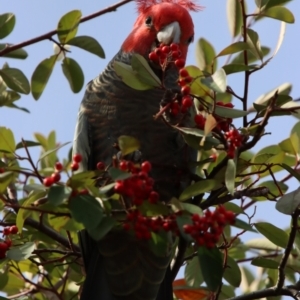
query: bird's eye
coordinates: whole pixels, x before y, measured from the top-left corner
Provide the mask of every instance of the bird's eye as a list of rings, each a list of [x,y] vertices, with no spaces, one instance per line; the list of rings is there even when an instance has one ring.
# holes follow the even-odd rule
[[[188,45],[189,44],[194,41],[194,35],[192,35],[187,41]]]
[[[145,21],[146,26],[147,25],[151,25],[152,23],[152,18],[149,16],[148,16]]]

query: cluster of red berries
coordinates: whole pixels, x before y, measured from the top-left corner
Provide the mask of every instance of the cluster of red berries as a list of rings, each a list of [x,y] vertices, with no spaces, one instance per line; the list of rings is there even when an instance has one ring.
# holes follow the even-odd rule
[[[12,225],[14,226],[6,227],[3,230],[3,236],[5,236],[8,238],[0,243],[0,259],[2,259],[6,257],[6,253],[12,245],[12,241],[7,237],[12,234],[17,234],[18,232],[18,228],[16,225]]]
[[[151,231],[156,233],[162,230],[167,231],[172,231],[177,234],[179,233],[177,226],[176,219],[176,214],[172,214],[168,216],[162,217],[152,217],[154,218],[144,216],[137,210],[133,210],[127,213],[127,217],[123,225],[124,230],[128,231],[133,230],[137,239],[141,239],[148,240],[151,238]]]
[[[135,166],[132,162],[123,160],[119,164],[119,168],[123,171],[127,171],[133,174],[131,177],[124,180],[117,180],[114,188],[115,192],[124,196],[132,198],[132,203],[137,206],[142,204],[146,198],[151,203],[157,203],[159,199],[159,194],[153,190],[154,181],[150,176],[149,178],[149,173],[152,167],[150,161],[144,161],[140,167]]]
[[[164,69],[165,69],[168,63],[173,62],[179,69],[185,66],[185,60],[180,58],[181,57],[181,53],[178,44],[173,43],[170,45],[164,45],[162,42],[160,45],[151,52],[149,54],[149,59],[155,63],[159,63],[163,70]]]
[[[193,214],[191,218],[193,223],[194,224],[187,224],[183,227],[186,234],[189,234],[194,239],[196,244],[200,246],[204,246],[208,248],[213,248],[218,241],[226,224],[233,224],[235,221],[235,217],[234,213],[225,209],[224,206],[219,206],[212,213],[210,210],[206,210],[204,216],[201,216],[197,214]]]
[[[72,171],[77,171],[79,168],[79,164],[82,160],[82,155],[80,154],[74,154],[72,159],[71,168]]]
[[[50,175],[52,176],[46,177],[44,178],[43,182],[44,186],[49,187],[53,185],[55,183],[59,182],[61,178],[60,172],[62,171],[63,167],[63,166],[60,162],[56,162],[55,167],[55,172]]]
[[[225,133],[225,137],[228,143],[228,147],[227,154],[229,158],[234,158],[235,154],[235,150],[236,148],[241,146],[242,144],[242,138],[243,138],[239,131],[236,129],[234,128]]]
[[[221,130],[225,132],[229,131],[230,125],[232,122],[232,118],[223,118],[219,116],[214,114],[214,117],[218,123],[218,125],[216,126],[218,130]],[[216,105],[225,107],[229,108],[233,108],[235,106],[231,103],[223,103],[222,101],[218,101],[217,103],[216,101]]]

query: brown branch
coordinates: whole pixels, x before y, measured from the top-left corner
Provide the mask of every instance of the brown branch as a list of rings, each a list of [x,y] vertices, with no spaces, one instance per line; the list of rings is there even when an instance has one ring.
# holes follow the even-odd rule
[[[45,40],[49,39],[53,36],[59,32],[56,30],[52,30],[52,31],[37,37],[31,39],[20,43],[15,45],[8,45],[1,51],[0,52],[0,57],[13,51],[22,48],[39,42]],[[79,23],[81,23],[85,22],[109,12],[116,11],[117,8],[126,4],[134,0],[123,0],[113,5],[94,13],[80,19]]]

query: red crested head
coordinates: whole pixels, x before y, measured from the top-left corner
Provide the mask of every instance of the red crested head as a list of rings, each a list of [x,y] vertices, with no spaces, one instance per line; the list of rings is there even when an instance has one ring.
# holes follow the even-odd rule
[[[126,52],[135,52],[147,57],[150,52],[160,43],[167,44],[175,43],[179,45],[182,54],[182,58],[185,59],[186,57],[189,44],[193,41],[194,35],[194,27],[193,22],[188,10],[196,11],[201,8],[192,1],[176,0],[137,0],[139,15],[134,25],[133,30],[124,42],[121,49]]]

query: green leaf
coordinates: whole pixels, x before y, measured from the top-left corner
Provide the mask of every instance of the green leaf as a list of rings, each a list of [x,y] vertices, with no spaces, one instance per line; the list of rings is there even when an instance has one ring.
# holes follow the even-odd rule
[[[67,145],[68,144],[70,144],[70,142],[65,142],[67,143],[64,143],[58,146],[53,149],[51,149],[42,154],[37,162],[38,163],[40,161],[44,158],[53,153],[57,151],[61,148]]]
[[[132,68],[132,67],[124,63],[115,60],[114,64],[114,68],[118,76],[120,76],[123,82],[130,87],[137,90],[147,90],[153,88],[151,85],[147,84],[140,80],[139,76],[137,74]]]
[[[131,62],[132,69],[136,72],[137,72],[137,75],[142,82],[146,84],[150,85],[154,87],[159,87],[162,85],[161,81],[156,75],[153,71],[144,57],[138,54],[133,54]]]
[[[236,218],[235,221],[236,222],[232,225],[235,227],[245,230],[256,233],[258,232],[254,229],[253,228],[249,223],[247,223],[244,221],[240,219]]]
[[[69,206],[72,217],[78,222],[83,223],[86,229],[90,230],[97,227],[100,223],[103,217],[103,211],[99,202],[93,197],[89,195],[77,195],[79,196],[72,197],[69,202]]]
[[[139,149],[140,149],[140,142],[135,138],[131,136],[123,135],[118,138],[118,145],[121,151],[123,156],[124,156],[133,152]]]
[[[210,191],[217,186],[219,182],[217,180],[211,179],[207,179],[209,180],[202,180],[191,185],[186,188],[181,194],[179,198],[180,201],[184,201],[190,199],[195,196],[206,192]]]
[[[294,16],[290,10],[284,7],[280,6],[275,6],[277,7],[272,7],[262,12],[261,15],[275,19],[280,20],[287,23],[294,23],[295,21],[295,20]]]
[[[233,159],[229,159],[227,163],[227,166],[225,176],[225,184],[227,188],[229,193],[232,195],[233,195],[235,187],[235,183],[236,169],[235,161]]]
[[[123,180],[128,178],[132,176],[131,173],[123,171],[118,168],[116,168],[110,167],[108,171],[109,175],[112,179],[113,180]]]
[[[260,43],[258,33],[253,30],[249,28],[246,29],[247,35],[247,43],[249,46],[249,50],[250,48],[252,52],[257,58],[258,59],[262,60],[263,56]]]
[[[158,256],[163,257],[165,260],[166,254],[168,254],[170,250],[170,238],[169,233],[163,231],[158,233],[151,232],[151,238],[149,242],[149,247],[153,253],[157,255]]]
[[[240,110],[238,109],[230,108],[222,106],[216,105],[215,108],[215,114],[224,118],[240,118],[247,115],[249,113],[246,111]]]
[[[14,14],[12,13],[6,13],[0,15],[0,39],[2,39],[9,35],[12,31],[15,25],[16,19]]]
[[[292,155],[296,155],[296,151],[297,152],[294,148],[292,143],[291,138],[288,138],[284,140],[279,143],[279,148],[280,146],[281,150]]]
[[[201,79],[201,83],[205,85],[216,92],[225,92],[227,87],[227,84],[226,73],[223,68],[220,69],[215,72],[215,73],[208,77],[206,77]]]
[[[62,66],[62,70],[70,85],[71,90],[75,93],[77,93],[82,89],[84,82],[84,75],[82,70],[78,63],[73,59],[71,58],[66,57],[63,59]]]
[[[0,127],[0,152],[2,151],[10,153],[14,153],[15,149],[16,149],[16,145],[13,133],[11,130],[5,127]]]
[[[186,234],[184,228],[185,225],[191,225],[192,223],[191,217],[192,216],[183,214],[184,215],[180,215],[176,216],[176,220],[177,226],[180,232],[180,234],[188,243],[193,242],[193,239],[190,234]]]
[[[2,57],[5,57],[19,59],[23,59],[27,58],[28,55],[26,51],[21,48],[20,48],[6,54],[2,55]],[[1,51],[7,47],[7,44],[0,44],[0,51]]]
[[[101,240],[108,232],[112,230],[116,223],[116,220],[111,217],[104,216],[101,220],[101,221],[97,226],[97,227],[89,229],[88,231],[92,238],[97,241]]]
[[[269,1],[270,0],[255,0],[255,2],[258,8],[261,9],[265,7]]]
[[[256,66],[255,66],[240,64],[234,63],[236,64],[231,63],[233,64],[229,64],[222,67],[226,73],[228,75],[234,73],[248,71],[255,69]]]
[[[26,140],[25,140],[22,142],[19,142],[16,146],[16,150],[19,149],[24,148],[24,145],[25,143],[25,146],[28,147],[41,146],[41,144],[37,142]],[[24,143],[23,145],[23,143],[24,142]]]
[[[300,188],[299,188],[294,191],[289,193],[284,194],[277,202],[275,208],[280,212],[284,214],[291,215],[292,215],[295,210],[297,209],[300,204]]]
[[[198,250],[198,257],[202,273],[204,280],[207,285],[208,289],[211,291],[216,292],[220,285],[221,285],[223,272],[223,264],[222,255],[220,251],[215,247],[211,249],[207,249],[206,247],[199,247]]]
[[[30,87],[28,79],[26,77],[21,70],[14,68],[5,68],[0,70],[0,75],[7,86],[11,89],[17,92],[24,94],[29,94],[30,92]]]
[[[230,284],[235,287],[239,287],[241,282],[241,271],[237,263],[232,257],[228,256],[227,257],[227,264],[225,270],[224,275],[223,275],[226,281]]]
[[[243,214],[244,212],[244,211],[241,207],[236,204],[231,202],[228,202],[224,204],[224,205],[227,211],[228,210],[238,214]]]
[[[215,71],[217,67],[217,61],[214,61],[216,54],[213,45],[205,39],[204,38],[200,38],[197,43],[196,46],[196,59],[198,67],[203,71],[205,71],[211,73]],[[212,68],[213,65],[213,70]]]
[[[25,260],[30,257],[32,253],[35,249],[35,243],[33,242],[28,242],[20,246],[15,247],[7,251],[7,257],[15,261],[20,261]]]
[[[92,38],[94,37],[86,36],[78,36],[68,40],[67,44],[70,45],[78,47],[91,53],[96,55],[101,58],[105,58],[105,54],[103,49],[96,39]]]
[[[15,176],[13,172],[6,172],[4,173],[0,173],[0,194],[2,194],[6,193],[6,189],[11,182],[13,181],[14,177]]]
[[[240,53],[233,58],[230,63],[233,64],[243,64],[244,66],[244,52]],[[257,59],[257,58],[251,51],[247,50],[248,60],[248,64],[250,64],[258,60]],[[271,50],[269,47],[263,46],[262,45],[261,49],[263,57],[267,56],[270,52]]]
[[[270,251],[279,251],[278,246],[273,243],[268,239],[264,238],[255,238],[257,239],[252,239],[245,242],[245,245],[250,248],[252,249],[256,249]]]
[[[267,9],[274,6],[281,6],[286,4],[291,1],[293,0],[269,0],[266,6],[266,10]]]
[[[203,282],[204,280],[201,271],[198,257],[193,257],[190,261],[189,259],[185,268],[185,272],[184,274],[185,280],[188,286],[195,287],[199,287]]]
[[[276,199],[276,198],[281,196],[282,195],[281,192],[284,193],[287,191],[288,187],[285,183],[281,182],[278,182],[276,183],[272,180],[264,182],[263,182],[258,185],[261,187],[265,187],[269,189],[270,194],[268,194],[268,198],[267,199]],[[265,196],[260,196],[258,197],[252,197],[253,199],[258,200],[266,200],[266,198]],[[279,189],[280,187],[280,191]]]
[[[74,38],[77,32],[80,19],[82,15],[80,11],[78,10],[74,10],[65,14],[60,20],[57,27],[59,41],[63,44],[67,44],[68,41]]]
[[[51,186],[49,190],[48,199],[49,203],[55,206],[57,206],[61,204],[63,202],[68,199],[72,191],[73,190],[69,187],[65,186]]]
[[[282,163],[283,164],[279,164],[286,170],[300,182],[300,174],[295,170],[287,165],[288,164]]]
[[[191,214],[195,214],[202,215],[202,210],[199,206],[192,204],[188,203],[180,202],[180,204],[182,208],[182,210],[189,212]]]
[[[227,16],[230,33],[231,33],[232,37],[235,37],[240,33],[242,24],[242,10],[239,1],[233,0],[227,0]]]
[[[232,44],[223,49],[217,56],[217,57],[231,54],[242,51],[249,49],[249,45],[247,43],[243,42],[236,42]]]
[[[274,269],[278,269],[279,263],[276,261],[262,257],[257,257],[252,260],[251,265],[252,265],[264,268]]]
[[[265,222],[259,222],[254,224],[257,230],[269,240],[276,245],[282,248],[286,248],[288,241],[288,234],[284,231],[281,229],[277,227],[272,224]]]
[[[55,64],[57,59],[57,55],[53,55],[49,58],[45,59],[41,62],[38,65],[34,71],[32,75],[31,80],[32,94],[35,100],[38,100],[43,92],[48,81],[52,73]]]

